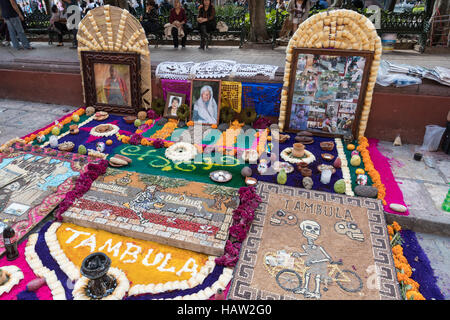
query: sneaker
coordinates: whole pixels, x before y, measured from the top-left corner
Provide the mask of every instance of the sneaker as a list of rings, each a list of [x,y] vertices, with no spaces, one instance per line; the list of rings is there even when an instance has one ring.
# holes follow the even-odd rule
[[[10,42],[5,40],[2,42],[3,45],[7,47],[10,46]]]

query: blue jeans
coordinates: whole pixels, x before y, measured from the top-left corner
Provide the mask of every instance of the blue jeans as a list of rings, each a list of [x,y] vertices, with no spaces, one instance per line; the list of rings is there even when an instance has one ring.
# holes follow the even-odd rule
[[[15,18],[11,18],[5,19],[6,23],[7,23],[8,29],[12,44],[15,49],[19,49],[20,47],[18,40],[21,42],[23,47],[26,48],[30,48],[30,45],[28,40],[25,35],[20,18],[18,17],[13,17]]]

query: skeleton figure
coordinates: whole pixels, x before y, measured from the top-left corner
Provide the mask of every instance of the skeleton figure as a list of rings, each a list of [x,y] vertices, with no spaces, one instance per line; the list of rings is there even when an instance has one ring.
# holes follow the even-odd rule
[[[327,269],[328,265],[332,260],[325,250],[320,246],[315,245],[314,242],[320,235],[321,226],[317,222],[310,220],[303,220],[299,226],[303,233],[303,235],[307,240],[308,245],[302,245],[304,252],[296,252],[291,255],[294,257],[306,256],[305,265],[308,268],[305,275],[305,280],[304,287],[296,290],[295,293],[302,294],[307,298],[321,299],[320,286],[321,281],[329,281],[330,279],[327,273]],[[315,275],[315,288],[313,293],[309,289],[309,282],[312,274]]]
[[[137,197],[129,203],[129,208],[135,211],[145,211],[151,209],[158,209],[162,208],[165,204],[161,197],[155,194],[155,190],[154,186],[150,186],[143,192],[137,195]]]

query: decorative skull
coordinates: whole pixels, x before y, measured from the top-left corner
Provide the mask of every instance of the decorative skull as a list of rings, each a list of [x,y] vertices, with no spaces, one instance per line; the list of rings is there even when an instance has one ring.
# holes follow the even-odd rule
[[[300,228],[303,232],[303,236],[308,239],[316,240],[319,236],[321,227],[320,226],[317,222],[310,220],[305,220],[301,222],[299,226]]]
[[[335,231],[339,234],[345,235],[349,237],[352,241],[353,240],[364,242],[364,235],[360,229],[358,227],[356,223],[345,221],[340,221],[335,224]]]
[[[280,209],[275,213],[272,216],[270,220],[270,224],[274,226],[291,225],[296,225],[298,221],[298,220],[297,216],[293,214],[287,213]]]

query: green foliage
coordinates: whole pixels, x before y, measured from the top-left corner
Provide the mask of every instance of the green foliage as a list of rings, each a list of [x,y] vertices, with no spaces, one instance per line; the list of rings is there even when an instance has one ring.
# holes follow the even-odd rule
[[[252,124],[256,119],[257,118],[257,114],[255,110],[256,109],[250,108],[245,108],[247,109],[243,109],[240,114],[241,118],[241,121],[248,125]]]
[[[225,5],[216,7],[216,15],[222,17],[229,17],[238,16],[242,14],[245,10],[243,7],[234,5],[232,4],[227,4]]]
[[[235,114],[235,111],[231,108],[232,107],[227,105],[223,107],[222,107],[220,111],[220,118],[221,122],[226,123],[227,123],[231,122]]]
[[[185,121],[189,118],[190,114],[190,111],[188,106],[186,105],[188,104],[183,104],[178,108],[177,113],[178,120],[179,119],[183,121]]]
[[[152,102],[151,108],[159,115],[162,115],[164,111],[165,106],[165,102],[164,99],[160,98],[156,98],[158,99],[154,99]]]
[[[177,188],[185,186],[189,184],[190,182],[186,180],[176,179],[171,178],[162,176],[146,175],[140,175],[140,180],[144,183],[149,186],[152,185],[157,186],[160,190],[164,189],[173,188]]]

